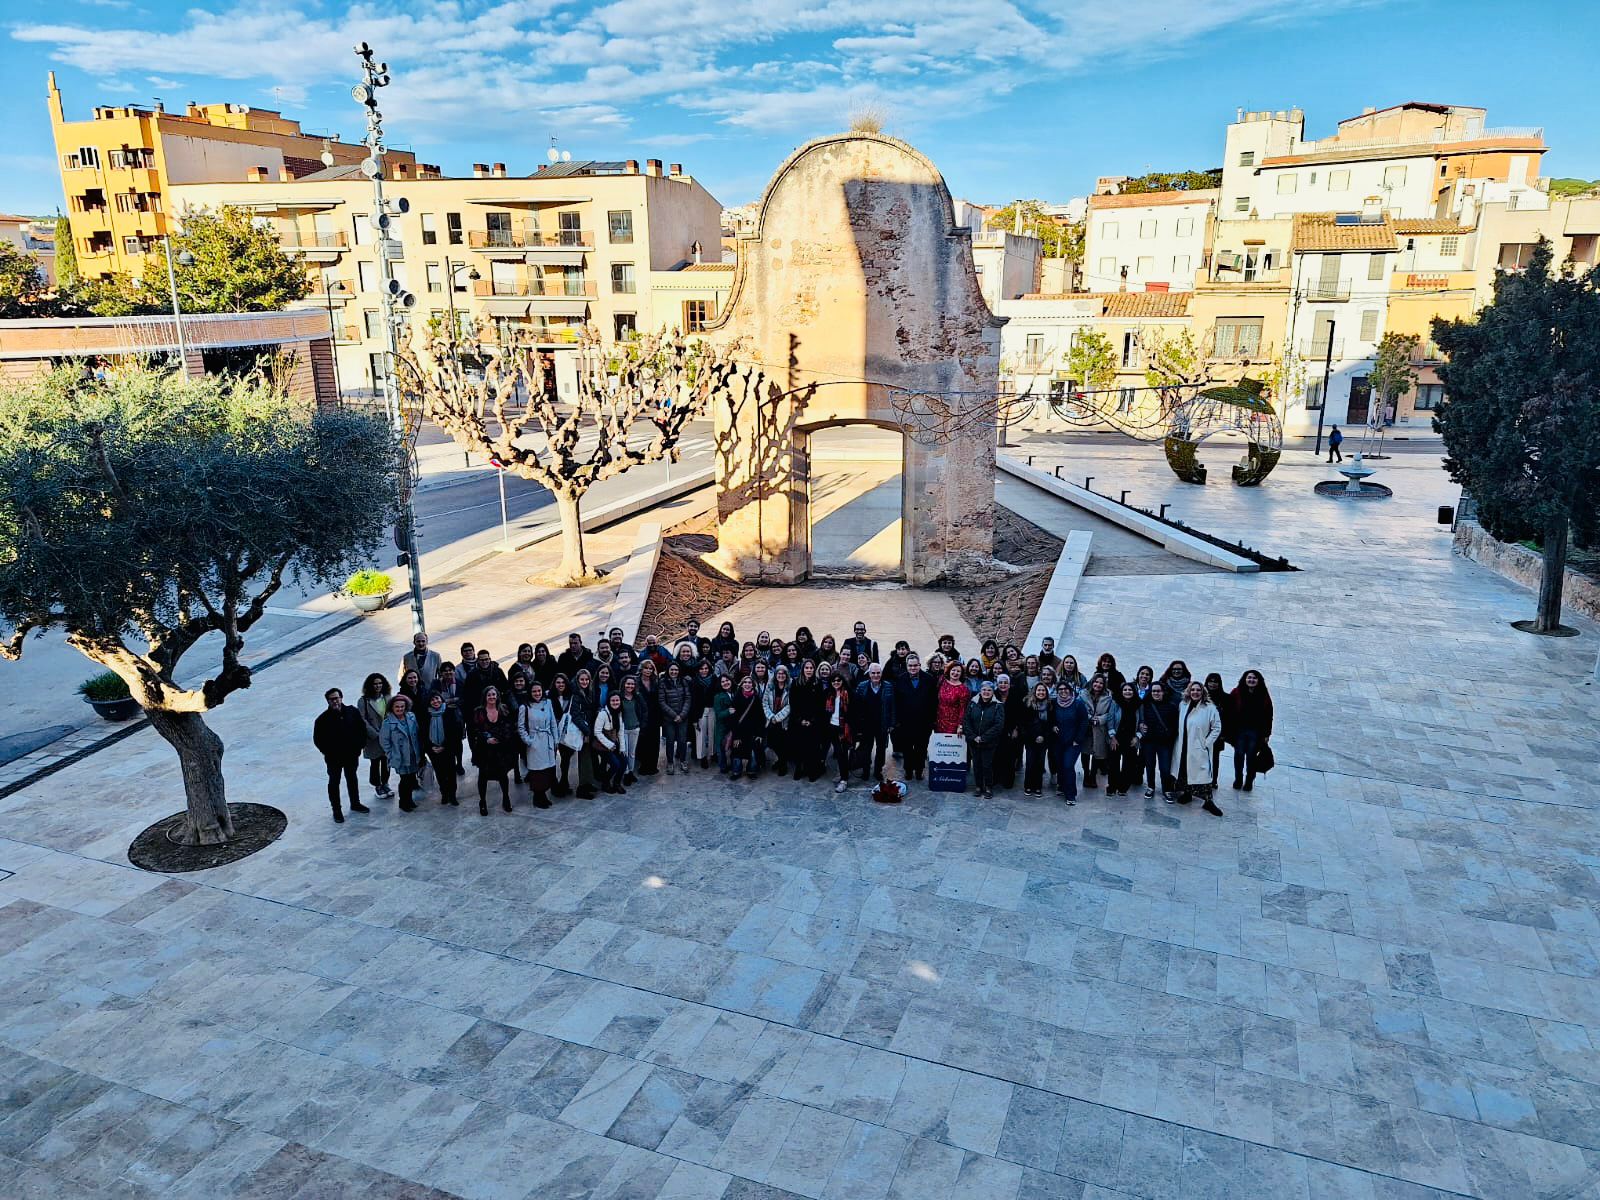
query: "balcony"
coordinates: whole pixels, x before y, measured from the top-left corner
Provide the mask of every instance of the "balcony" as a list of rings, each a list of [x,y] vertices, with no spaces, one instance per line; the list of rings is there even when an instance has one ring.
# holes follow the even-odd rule
[[[336,262],[348,247],[347,235],[343,231],[306,233],[296,230],[280,233],[279,244],[288,253],[299,255],[309,262],[328,263]]]
[[[579,230],[560,230],[553,233],[542,233],[534,223],[528,222],[509,227],[468,232],[468,244],[470,249],[487,257],[540,263],[551,266],[580,267],[585,266],[585,253],[592,248],[593,240],[589,233]]]
[[[554,280],[523,276],[510,279],[481,279],[473,282],[474,296],[485,297],[508,297],[541,299],[554,298],[594,298],[597,294],[596,283],[580,280]]]
[[[1311,338],[1302,340],[1298,345],[1301,358],[1313,361],[1322,361],[1329,357],[1329,340],[1325,338]],[[1341,359],[1343,355],[1343,338],[1334,338],[1331,343],[1333,359]]]
[[[1316,283],[1308,284],[1306,295],[1307,300],[1319,302],[1340,302],[1349,301],[1351,294],[1351,289],[1347,286]]]
[[[1270,363],[1274,355],[1274,343],[1264,340],[1259,343],[1219,347],[1213,346],[1207,357],[1210,361],[1219,362],[1248,363]]]

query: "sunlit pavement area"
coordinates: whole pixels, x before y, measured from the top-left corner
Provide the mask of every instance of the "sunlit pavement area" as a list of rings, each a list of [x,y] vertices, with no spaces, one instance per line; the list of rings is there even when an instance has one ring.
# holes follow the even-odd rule
[[[325,686],[394,667],[410,633],[403,609],[385,613],[304,651],[219,710],[231,797],[279,805],[292,821],[280,842],[239,864],[170,880],[129,868],[124,850],[137,830],[180,806],[176,760],[144,731],[0,802],[0,1080],[0,1196],[894,1197],[898,1199],[1579,1197],[1600,1195],[1600,902],[1594,625],[1574,640],[1532,639],[1507,624],[1532,612],[1532,595],[1453,555],[1434,509],[1456,499],[1432,455],[1396,456],[1378,476],[1395,498],[1352,507],[1310,493],[1330,471],[1292,453],[1263,488],[1233,489],[1218,449],[1207,488],[1176,483],[1154,447],[1040,442],[1021,451],[1130,499],[1292,560],[1299,573],[1086,575],[1064,645],[1084,659],[1110,649],[1124,668],[1183,657],[1197,674],[1261,669],[1277,698],[1276,769],[1247,796],[1222,787],[1225,815],[1090,791],[1075,808],[1004,792],[992,801],[914,789],[897,808],[781,778],[657,777],[619,797],[479,816],[473,803],[330,820],[309,728]],[[604,603],[529,587],[536,555],[504,557],[431,598],[435,639],[447,648],[467,637],[507,658],[517,642],[600,626]],[[807,623],[847,635],[850,591]],[[601,562],[627,553],[631,525],[597,538]]]

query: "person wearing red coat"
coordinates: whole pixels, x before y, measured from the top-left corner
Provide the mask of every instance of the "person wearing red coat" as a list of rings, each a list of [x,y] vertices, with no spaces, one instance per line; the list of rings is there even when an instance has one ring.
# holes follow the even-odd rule
[[[971,694],[963,680],[963,669],[959,663],[951,663],[939,688],[935,707],[934,732],[942,734],[961,734],[967,706],[971,699]]]

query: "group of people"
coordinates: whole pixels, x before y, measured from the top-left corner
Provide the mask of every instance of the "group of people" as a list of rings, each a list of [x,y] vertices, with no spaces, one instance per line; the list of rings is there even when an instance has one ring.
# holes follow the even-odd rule
[[[1224,747],[1232,746],[1233,787],[1247,792],[1272,764],[1273,702],[1261,672],[1248,668],[1230,690],[1217,672],[1196,679],[1179,659],[1158,675],[1149,665],[1124,675],[1112,653],[1101,654],[1089,671],[1046,637],[1036,654],[988,640],[968,659],[947,633],[925,660],[902,640],[884,657],[861,621],[842,644],[801,627],[787,643],[765,631],[742,643],[728,621],[710,638],[693,622],[671,650],[652,637],[637,651],[614,627],[591,649],[576,632],[555,656],[544,643],[520,645],[513,663],[502,669],[488,650],[462,644],[460,662],[445,661],[420,632],[400,664],[394,686],[381,672],[368,675],[353,706],[333,687],[314,726],[314,743],[325,759],[333,818],[342,823],[341,777],[353,812],[364,812],[356,770],[363,757],[375,792],[410,812],[430,769],[441,805],[454,805],[468,758],[474,764],[480,815],[488,816],[491,785],[497,786],[503,811],[513,812],[511,782],[526,786],[535,807],[550,808],[552,797],[622,794],[642,776],[716,770],[732,779],[756,778],[769,769],[810,783],[832,774],[841,793],[853,775],[879,783],[873,797],[891,803],[905,794],[905,785],[884,777],[887,762],[900,759],[906,779],[927,779],[930,744],[963,750],[973,790],[982,798],[1021,783],[1024,796],[1041,797],[1047,785],[1068,804],[1076,804],[1080,786],[1123,797],[1135,791],[1223,815],[1214,795]]]

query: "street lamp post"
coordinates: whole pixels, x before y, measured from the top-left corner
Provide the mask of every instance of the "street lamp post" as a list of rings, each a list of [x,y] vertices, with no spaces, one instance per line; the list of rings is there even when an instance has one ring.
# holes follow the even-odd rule
[[[355,47],[365,79],[352,88],[352,97],[366,108],[367,134],[363,141],[369,152],[360,167],[373,183],[373,212],[369,218],[377,234],[377,255],[380,278],[380,300],[384,331],[383,370],[380,385],[389,422],[404,446],[400,481],[401,521],[394,538],[404,566],[408,566],[414,634],[426,632],[412,484],[413,458],[412,443],[405,426],[396,379],[399,325],[403,320],[403,311],[414,306],[417,299],[394,278],[390,246],[390,233],[394,215],[404,214],[410,207],[402,197],[390,205],[385,199],[383,190],[385,145],[383,139],[382,115],[377,105],[377,90],[391,82],[386,62],[375,62],[373,49],[364,41]]]
[[[1333,340],[1336,322],[1330,320],[1327,330],[1327,343],[1325,349],[1325,358],[1323,382],[1314,455],[1320,458],[1323,438],[1324,420],[1329,400],[1328,394],[1331,378],[1331,362],[1333,350]]]
[[[170,243],[170,235],[164,235],[163,240],[169,284],[169,288],[175,326],[180,362],[185,375],[188,370],[186,341],[183,330],[181,308],[176,282],[174,260]],[[177,257],[177,262],[187,267],[194,263],[194,256],[187,250],[182,250]]]

